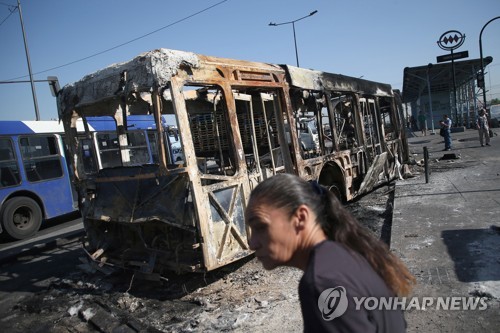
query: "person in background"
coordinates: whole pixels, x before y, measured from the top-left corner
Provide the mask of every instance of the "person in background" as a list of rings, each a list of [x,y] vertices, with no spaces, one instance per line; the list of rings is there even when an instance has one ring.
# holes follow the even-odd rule
[[[452,140],[451,135],[451,130],[452,122],[450,118],[449,118],[447,114],[443,115],[443,120],[439,122],[441,126],[444,130],[444,140],[445,146],[444,151],[449,151],[452,149],[451,144]]]
[[[301,269],[304,273],[299,283],[299,297],[303,316],[304,332],[405,332],[406,324],[401,309],[378,309],[372,310],[356,306],[355,297],[391,297],[408,295],[416,281],[406,267],[389,249],[387,245],[373,235],[371,231],[361,225],[342,205],[335,195],[316,182],[308,182],[295,175],[289,174],[278,174],[262,182],[252,191],[245,214],[246,220],[251,229],[249,245],[265,269],[270,270],[280,266],[289,266]]]
[[[411,130],[413,131],[417,131],[417,122],[414,116],[412,114],[410,117]]]
[[[426,117],[423,111],[420,111],[418,117],[417,117],[418,119],[419,127],[421,131],[421,132],[425,137],[427,134]]]
[[[484,147],[483,141],[483,137],[484,135],[484,140],[487,146],[490,146],[490,137],[489,132],[488,119],[486,113],[484,109],[480,109],[476,122],[476,124],[479,134],[479,140],[482,148],[483,147]]]

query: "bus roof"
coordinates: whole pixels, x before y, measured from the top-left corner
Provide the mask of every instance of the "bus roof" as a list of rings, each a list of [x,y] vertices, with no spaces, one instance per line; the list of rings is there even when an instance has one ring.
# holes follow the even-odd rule
[[[64,129],[62,123],[55,121],[0,121],[0,134],[3,135],[31,134],[38,133],[63,133]]]
[[[96,106],[104,104],[111,100],[117,100],[122,95],[128,96],[132,92],[137,93],[136,98],[142,99],[140,92],[150,92],[152,87],[164,87],[182,66],[193,68],[199,68],[204,64],[215,65],[222,64],[236,66],[243,68],[258,68],[262,70],[284,72],[280,66],[264,63],[223,58],[201,55],[190,52],[161,48],[140,54],[130,61],[114,64],[88,75],[73,83],[65,85],[60,91],[57,97],[59,113],[61,118],[64,114],[71,114],[75,108],[90,108],[88,114],[103,114],[98,111],[103,109]]]
[[[59,109],[59,113],[72,112],[74,107],[79,107],[93,104],[116,98],[116,92],[119,91],[131,92],[147,91],[154,86],[164,86],[169,82],[171,77],[175,74],[181,64],[187,64],[192,67],[198,67],[200,60],[194,53],[188,52],[164,49],[159,49],[140,54],[130,61],[114,64],[98,71],[87,75],[78,81],[63,87],[57,97]],[[126,86],[123,86],[122,73],[127,73]]]
[[[14,120],[12,121],[0,121],[0,135],[8,135],[31,134],[64,133],[63,123],[58,121],[53,120],[47,121],[22,121]],[[81,121],[77,123],[77,129],[82,132],[84,131],[84,127]],[[90,131],[96,130],[89,124]]]
[[[292,86],[307,89],[319,91],[325,90],[347,92],[357,92],[363,94],[378,96],[383,96],[387,97],[392,96],[392,89],[389,84],[381,83],[362,79],[348,76],[307,69],[297,67],[288,65],[281,65],[285,70]]]
[[[53,120],[47,121],[21,121],[17,120],[9,121],[4,121],[0,120],[0,135],[40,134],[55,133],[64,133],[63,123],[61,122]],[[156,129],[156,124],[152,115],[131,115],[127,118],[129,129],[132,130],[141,130]],[[116,129],[116,124],[112,117],[87,117],[88,126],[91,132],[98,131],[108,131]],[[83,122],[80,118],[77,122],[77,128],[78,132],[84,132]],[[167,126],[165,117],[162,115],[162,123]]]

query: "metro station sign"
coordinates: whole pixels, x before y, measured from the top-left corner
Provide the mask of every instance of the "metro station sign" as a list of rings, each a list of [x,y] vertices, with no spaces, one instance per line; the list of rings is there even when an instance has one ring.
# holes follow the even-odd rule
[[[464,43],[465,39],[465,35],[460,32],[456,30],[450,30],[442,34],[437,42],[439,47],[444,50],[451,51],[458,48]]]

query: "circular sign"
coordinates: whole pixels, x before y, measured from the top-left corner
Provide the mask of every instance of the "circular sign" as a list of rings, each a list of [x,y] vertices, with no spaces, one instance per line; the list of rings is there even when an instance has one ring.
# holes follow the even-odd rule
[[[465,35],[456,30],[451,30],[442,34],[438,41],[437,40],[438,45],[441,49],[450,51],[458,48],[463,44],[465,39]]]

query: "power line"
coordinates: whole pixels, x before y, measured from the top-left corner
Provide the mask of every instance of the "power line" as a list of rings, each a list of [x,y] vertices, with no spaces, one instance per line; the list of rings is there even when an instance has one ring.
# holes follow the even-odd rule
[[[0,21],[0,26],[18,9],[18,7],[17,6],[13,6],[4,4],[5,3],[0,3],[1,4],[9,7],[10,14],[1,22]],[[12,8],[14,9],[11,9]]]
[[[165,29],[187,20],[202,13],[222,4],[230,0],[222,0],[217,3],[187,16],[167,25],[148,33],[107,49],[88,56],[69,62],[65,64],[54,67],[39,72],[33,73],[36,75],[48,72],[57,69],[71,65],[108,52],[136,41],[151,35]],[[16,80],[27,77],[26,75],[10,79],[8,81]]]

